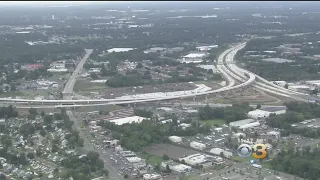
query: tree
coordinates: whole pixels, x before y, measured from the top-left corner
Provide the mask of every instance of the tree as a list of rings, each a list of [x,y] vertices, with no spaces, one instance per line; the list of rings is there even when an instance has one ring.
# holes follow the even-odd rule
[[[42,109],[41,113],[41,117],[44,118],[45,114],[45,113]]]
[[[169,174],[171,171],[171,170],[168,164],[166,166],[166,170]]]
[[[27,154],[27,157],[30,159],[34,159],[35,157],[34,153],[30,152]]]
[[[93,80],[99,79],[99,76],[95,73],[91,73],[90,76]]]
[[[170,159],[168,155],[164,154],[163,155],[162,159],[165,160],[169,160]]]
[[[220,152],[220,155],[223,159],[225,157],[223,152]]]
[[[129,177],[128,173],[127,175],[126,173],[124,176],[125,179],[128,179]]]
[[[261,104],[258,104],[256,107],[256,109],[261,109]]]
[[[52,115],[45,115],[44,118],[44,123],[47,125],[51,125],[53,123],[53,119]]]
[[[35,108],[30,108],[29,110],[29,114],[31,115],[35,115],[33,116],[37,115],[37,109]]]
[[[0,173],[0,180],[6,180],[7,179],[5,175],[2,173]]]
[[[139,62],[136,67],[138,69],[144,68],[143,67],[142,63]]]
[[[21,165],[25,165],[29,163],[28,162],[26,158],[26,156],[24,152],[21,152],[19,155],[19,159],[18,160]]]
[[[289,84],[285,84],[284,88],[288,89],[289,88]]]
[[[39,134],[44,137],[45,135],[46,137],[46,133],[43,129],[41,130],[40,130]]]
[[[210,69],[207,71],[209,72],[207,73],[212,75],[213,74],[213,70],[211,69]]]

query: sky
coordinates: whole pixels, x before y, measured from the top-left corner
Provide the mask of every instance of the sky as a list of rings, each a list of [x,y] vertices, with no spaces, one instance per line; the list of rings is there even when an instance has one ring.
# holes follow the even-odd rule
[[[45,5],[64,5],[68,4],[68,5],[72,4],[77,5],[92,3],[96,3],[100,2],[101,3],[102,1],[0,1],[0,6],[8,6],[25,5],[29,5],[33,6],[38,5],[36,6]],[[127,1],[104,1],[106,3],[118,3],[125,2]]]

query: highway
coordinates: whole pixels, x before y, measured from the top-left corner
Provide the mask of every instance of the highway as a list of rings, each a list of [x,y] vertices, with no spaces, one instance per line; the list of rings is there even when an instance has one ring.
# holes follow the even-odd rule
[[[80,118],[76,118],[71,110],[67,110],[66,112],[70,119],[70,120],[74,122],[74,128],[78,130],[80,135],[84,141],[84,149],[87,151],[97,151],[103,160],[105,168],[107,168],[109,172],[109,179],[116,180],[122,180],[123,178],[118,172],[114,166],[113,168],[110,158],[99,149],[95,149],[94,150],[93,145],[87,137],[84,131],[81,130],[81,122],[83,121],[78,120],[76,120]],[[93,49],[85,49],[86,53],[82,59],[80,61],[66,84],[63,91],[64,95],[63,98],[67,100],[71,99],[70,98],[69,94],[73,94],[73,90],[76,79],[81,72],[84,64],[89,57],[93,51]]]
[[[39,105],[48,105],[52,107],[75,107],[83,105],[96,106],[100,104],[106,105],[109,104],[123,104],[144,102],[157,101],[190,97],[215,93],[218,93],[248,86],[252,84],[256,88],[269,93],[281,96],[295,99],[299,101],[308,101],[309,95],[297,92],[283,88],[272,83],[255,74],[243,69],[237,67],[234,63],[234,56],[240,49],[244,48],[246,43],[242,43],[224,51],[218,58],[217,68],[221,73],[223,77],[228,81],[228,85],[219,89],[202,92],[195,92],[183,95],[179,95],[148,97],[135,97],[127,98],[105,99],[84,99],[74,100],[70,99],[58,100],[40,100],[22,99],[0,98],[0,102],[6,104],[14,104],[16,107],[19,104],[24,107],[33,107]],[[65,88],[63,92],[65,94],[71,94],[75,82],[75,78],[82,69],[82,67],[86,60],[92,52],[92,50],[86,50],[86,54],[77,67],[67,83]]]
[[[76,78],[78,75],[82,70],[83,66],[93,51],[93,49],[85,49],[86,54],[84,56],[80,61],[74,71],[71,76],[67,82],[63,91],[63,94],[70,93],[74,92],[73,91],[73,88],[76,81]]]

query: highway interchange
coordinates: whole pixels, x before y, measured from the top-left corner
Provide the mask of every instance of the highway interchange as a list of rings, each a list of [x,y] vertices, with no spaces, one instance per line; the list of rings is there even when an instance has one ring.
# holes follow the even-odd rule
[[[93,106],[115,104],[129,104],[133,103],[157,101],[191,97],[210,94],[223,92],[245,87],[251,85],[256,88],[269,93],[272,94],[285,97],[289,97],[299,101],[303,101],[307,102],[310,98],[308,94],[298,92],[283,88],[272,83],[253,73],[243,69],[235,65],[234,61],[234,57],[238,51],[245,47],[246,43],[242,43],[232,47],[223,52],[218,58],[217,64],[217,68],[219,71],[228,82],[227,86],[223,87],[219,89],[202,92],[195,92],[183,95],[157,96],[152,98],[148,97],[142,98],[121,98],[111,99],[80,99],[74,100],[70,98],[65,99],[61,100],[42,100],[22,99],[0,98],[0,103],[5,104],[13,104],[17,107],[26,108],[34,107],[51,108],[64,107]],[[73,94],[73,87],[75,83],[77,75],[81,72],[83,65],[90,55],[93,50],[86,50],[86,53],[82,60],[81,60],[71,76],[64,89],[63,93],[67,95]]]

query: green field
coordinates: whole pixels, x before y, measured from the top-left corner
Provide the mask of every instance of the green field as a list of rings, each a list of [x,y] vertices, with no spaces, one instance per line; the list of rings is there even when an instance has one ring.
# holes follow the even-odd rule
[[[156,156],[152,155],[150,155],[149,157],[148,155],[147,163],[152,164],[150,165],[155,165],[159,163],[160,165],[162,161],[163,161],[161,157]]]
[[[106,85],[103,83],[91,83],[90,81],[86,80],[80,80],[76,81],[76,82],[74,86],[74,90],[77,92],[87,92],[98,91],[106,88]]]
[[[214,119],[212,120],[205,120],[201,121],[202,123],[207,124],[211,126],[218,125],[219,126],[223,126],[221,125],[226,124],[226,121],[222,119]]]

